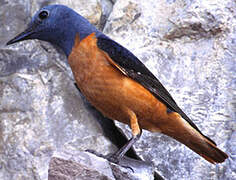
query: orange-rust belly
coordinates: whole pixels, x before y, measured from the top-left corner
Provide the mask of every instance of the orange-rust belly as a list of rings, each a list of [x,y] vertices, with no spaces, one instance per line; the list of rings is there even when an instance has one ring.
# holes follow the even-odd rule
[[[129,116],[126,112],[127,108],[131,110],[136,114],[140,127],[146,129],[153,131],[159,131],[157,125],[161,123],[162,119],[166,119],[166,107],[161,103],[146,89],[141,85],[123,74],[122,72],[109,62],[108,55],[97,47],[96,43],[96,39],[92,37],[88,37],[80,42],[79,41],[78,36],[73,49],[68,59],[76,81],[83,94],[95,107],[103,113],[103,115],[112,119],[120,121],[129,125]],[[158,124],[156,118],[160,120]]]

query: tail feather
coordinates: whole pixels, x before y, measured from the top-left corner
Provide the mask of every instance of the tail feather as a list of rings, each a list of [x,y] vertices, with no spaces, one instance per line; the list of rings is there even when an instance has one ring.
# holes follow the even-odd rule
[[[193,141],[187,145],[188,147],[197,153],[211,163],[215,164],[216,163],[221,163],[225,161],[228,157],[228,155],[224,152],[220,150],[217,146],[210,141],[204,137],[199,139],[201,140],[199,141]]]
[[[216,146],[215,142],[208,137],[204,135],[200,132],[195,129],[191,126],[183,119],[179,116],[178,115],[171,117],[172,121],[174,118],[175,122],[175,125],[170,126],[170,124],[168,124],[168,128],[162,128],[162,132],[167,135],[172,137],[182,143],[201,156],[211,163],[215,164],[216,163],[221,163],[225,161],[228,157],[226,153],[222,151]]]

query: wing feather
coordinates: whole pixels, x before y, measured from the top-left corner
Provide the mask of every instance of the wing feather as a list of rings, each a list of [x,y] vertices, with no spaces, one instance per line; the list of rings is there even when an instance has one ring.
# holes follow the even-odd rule
[[[116,63],[115,67],[119,66],[118,70],[121,70],[124,74],[133,79],[139,83],[152,93],[156,98],[166,105],[169,110],[179,113],[182,117],[184,119],[195,129],[201,134],[213,143],[215,144],[215,142],[201,133],[201,132],[198,128],[190,119],[179,107],[175,101],[170,94],[160,82],[148,69],[139,59],[128,50],[116,42],[112,40],[103,34],[100,34],[97,38],[97,46],[102,50],[108,54],[112,60]]]

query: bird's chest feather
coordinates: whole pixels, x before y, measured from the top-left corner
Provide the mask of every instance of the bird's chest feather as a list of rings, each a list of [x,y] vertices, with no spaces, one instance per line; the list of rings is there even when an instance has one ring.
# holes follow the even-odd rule
[[[150,129],[149,125],[145,119],[152,119],[154,114],[157,112],[157,108],[163,106],[164,109],[166,109],[150,92],[141,85],[132,79],[126,76],[106,53],[97,47],[97,40],[94,34],[92,34],[87,37],[81,41],[76,36],[75,44],[69,57],[68,58],[69,63],[73,72],[74,76],[78,86],[89,102],[99,110],[106,116],[112,119],[115,119],[125,123],[129,124],[129,115],[128,111],[134,112],[139,119],[140,126],[146,129]],[[166,112],[165,110],[162,112]]]
[[[74,74],[76,80],[79,86],[88,86],[91,81],[96,78],[97,78],[96,75],[99,75],[99,78],[103,78],[101,77],[102,73],[105,77],[104,71],[109,67],[106,66],[110,66],[110,65],[102,55],[102,54],[98,48],[97,49],[96,40],[94,34],[92,34],[81,41],[80,41],[78,36],[76,36],[75,43],[71,53],[68,59],[69,63]]]
[[[79,41],[79,37],[76,37],[75,43],[71,53],[68,59],[70,65],[77,83],[82,92],[86,97],[93,105],[98,106],[102,103],[104,107],[105,105],[109,106],[115,103],[114,96],[121,94],[120,90],[122,89],[124,81],[126,78],[120,71],[115,68],[111,64],[108,59],[109,59],[108,55],[97,47],[97,41],[95,36],[96,35],[92,34],[87,37],[81,41]]]

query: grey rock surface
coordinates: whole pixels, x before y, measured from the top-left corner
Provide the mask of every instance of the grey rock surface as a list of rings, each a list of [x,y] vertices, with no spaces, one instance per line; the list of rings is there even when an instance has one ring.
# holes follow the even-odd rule
[[[230,157],[223,164],[215,165],[210,164],[184,146],[170,138],[157,133],[153,134],[145,131],[135,147],[139,155],[149,162],[153,162],[156,168],[166,179],[227,180],[236,179],[236,26],[236,2],[232,0],[221,1],[217,0],[197,0],[193,1],[183,0],[170,1],[158,0],[143,1],[139,0],[118,0],[114,1],[104,0],[80,0],[76,1],[56,0],[52,1],[40,0],[0,0],[0,180],[22,179],[27,180],[37,179],[43,180],[47,179],[49,162],[54,151],[94,149],[103,154],[114,152],[115,148],[104,136],[100,127],[94,118],[87,110],[78,91],[74,86],[72,74],[63,54],[48,43],[37,41],[29,41],[6,47],[4,43],[23,30],[36,10],[49,3],[59,3],[69,6],[87,18],[98,27],[103,28],[106,34],[132,51],[160,80],[170,92],[179,105],[205,134],[214,140],[222,150],[226,151]],[[117,123],[127,135],[131,135],[129,128],[123,124]]]
[[[50,161],[48,176],[48,180],[70,179],[79,180],[90,180],[94,179],[101,180],[115,180],[111,169],[109,163],[105,159],[101,158],[89,153],[80,152],[78,151],[74,152],[70,151],[70,152],[66,151],[68,152],[55,152]]]
[[[153,166],[150,164],[144,163],[141,161],[133,160],[129,158],[125,158],[123,162],[128,168],[108,162],[106,159],[102,158],[88,152],[84,152],[67,150],[68,151],[62,152],[62,151],[54,153],[50,161],[49,168],[48,176],[48,180],[70,179],[79,180],[124,180],[122,179],[131,180],[153,180],[153,176],[154,170]]]
[[[120,165],[115,164],[111,163],[110,164],[112,171],[116,180],[153,180],[154,178],[154,166],[150,163],[145,162],[136,160],[130,158],[124,157],[120,163]],[[161,176],[160,180],[162,178]]]

